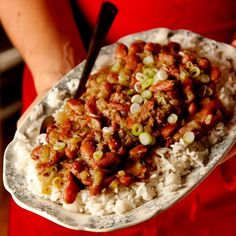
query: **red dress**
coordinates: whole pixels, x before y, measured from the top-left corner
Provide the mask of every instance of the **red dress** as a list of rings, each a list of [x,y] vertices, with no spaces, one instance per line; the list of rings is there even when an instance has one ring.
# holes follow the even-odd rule
[[[187,235],[200,236],[211,235],[216,236],[220,235],[230,236],[236,235],[236,158],[233,158],[222,165],[217,167],[200,186],[190,193],[187,197],[171,208],[157,216],[145,222],[135,226],[110,233],[100,233],[100,235],[113,235],[132,236],[145,235],[154,236],[158,235],[183,236]],[[166,0],[162,1],[148,0],[143,1],[133,0],[112,0],[119,7],[119,12],[111,31],[108,36],[108,41],[112,42],[127,34],[159,27],[168,27],[172,29],[177,29],[181,28],[189,29],[211,38],[229,43],[233,40],[233,36],[236,28],[236,0],[199,0],[195,1],[185,0]],[[91,235],[95,233],[78,231],[67,229],[49,221],[33,213],[27,211],[19,207],[11,200],[10,207],[10,213],[9,236],[66,236],[64,235],[75,236]],[[102,0],[79,0],[78,4],[85,17],[91,25],[95,24],[96,17]],[[23,95],[23,99],[24,111],[30,104],[36,95],[32,78],[30,72],[26,69],[24,74]]]

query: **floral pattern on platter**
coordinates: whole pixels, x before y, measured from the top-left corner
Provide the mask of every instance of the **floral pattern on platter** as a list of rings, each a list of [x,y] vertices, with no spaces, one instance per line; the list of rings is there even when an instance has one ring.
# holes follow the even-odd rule
[[[40,215],[56,223],[68,228],[79,230],[84,230],[96,232],[106,232],[134,225],[144,221],[158,214],[171,206],[181,199],[202,181],[213,170],[235,141],[236,135],[236,111],[229,125],[230,129],[228,136],[212,148],[208,163],[203,167],[194,170],[186,179],[186,183],[181,189],[166,196],[160,196],[127,213],[119,215],[95,216],[71,212],[65,209],[61,206],[31,192],[28,188],[24,175],[20,174],[16,169],[15,163],[19,155],[14,148],[15,144],[20,141],[26,148],[34,143],[34,139],[38,131],[39,125],[44,117],[57,109],[61,105],[57,103],[55,107],[49,105],[49,97],[55,90],[63,91],[62,99],[73,95],[78,85],[80,76],[85,62],[83,62],[62,78],[36,106],[35,108],[38,112],[29,115],[19,128],[13,140],[8,146],[5,152],[4,159],[4,184],[6,188],[11,194],[18,205],[30,211]],[[224,58],[228,63],[225,67],[230,67],[234,72],[236,69],[236,49],[228,45],[204,38],[201,36],[192,32],[184,30],[178,30],[174,31],[163,28],[148,31],[126,36],[118,41],[128,45],[136,39],[141,39],[147,41],[153,41],[164,44],[170,40],[182,43],[188,47],[194,47],[198,46],[200,49],[199,54],[206,55],[212,54],[216,62]],[[110,55],[114,55],[114,51],[117,44],[115,44],[102,48],[94,68],[94,71],[109,62],[111,63],[112,59]],[[27,127],[32,127],[31,132],[27,131]]]

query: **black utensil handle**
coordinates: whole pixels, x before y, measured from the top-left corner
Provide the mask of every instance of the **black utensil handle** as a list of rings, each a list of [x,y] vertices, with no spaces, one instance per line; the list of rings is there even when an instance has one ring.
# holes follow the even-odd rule
[[[104,2],[102,5],[100,10],[98,16],[94,32],[92,36],[88,51],[87,57],[83,71],[80,79],[80,83],[74,97],[77,98],[81,96],[81,95],[85,90],[86,83],[92,69],[94,65],[95,61],[102,46],[102,44],[106,37],[113,22],[118,11],[117,7],[111,3],[109,2]]]

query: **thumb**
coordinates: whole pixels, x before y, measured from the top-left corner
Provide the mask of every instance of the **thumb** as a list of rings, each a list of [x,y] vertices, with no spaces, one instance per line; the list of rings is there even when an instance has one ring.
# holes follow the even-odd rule
[[[235,40],[233,40],[232,44],[231,42],[232,46],[236,47],[236,38]]]

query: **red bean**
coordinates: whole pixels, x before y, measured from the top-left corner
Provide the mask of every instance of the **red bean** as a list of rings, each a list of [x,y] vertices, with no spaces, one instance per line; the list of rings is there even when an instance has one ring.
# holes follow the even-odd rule
[[[97,100],[95,96],[91,96],[93,97],[90,97],[88,101],[87,101],[85,105],[85,109],[89,114],[90,115],[100,116],[101,114],[101,113],[98,109],[96,105],[96,102]]]
[[[204,119],[207,115],[212,114],[214,114],[217,110],[218,109],[220,108],[220,104],[218,100],[214,99],[216,100],[212,100],[208,103],[204,105],[204,106],[199,113],[196,114],[197,118],[202,119]]]
[[[128,54],[128,50],[127,46],[123,44],[119,44],[116,48],[116,58],[120,59],[124,59],[127,55]]]
[[[101,169],[106,169],[111,167],[113,168],[117,166],[120,162],[120,160],[114,153],[110,152],[106,153],[105,153],[103,157],[96,163],[96,166],[100,168]]]
[[[67,177],[66,175],[66,180],[65,182],[66,184],[63,197],[64,201],[68,204],[72,204],[75,201],[77,193],[80,191],[79,187],[75,181],[74,177],[70,172]]]
[[[134,180],[133,177],[127,175],[119,177],[119,181],[122,185],[126,186],[130,186],[131,182],[132,184]]]
[[[188,107],[188,111],[191,116],[195,114],[197,110],[197,107],[195,103],[191,103]]]
[[[93,153],[95,152],[95,148],[94,143],[92,140],[86,140],[86,139],[82,141],[80,149],[81,154],[88,157],[92,157]]]
[[[175,54],[179,52],[181,48],[180,44],[176,42],[169,42],[168,45],[167,45],[171,53],[171,54]]]
[[[178,124],[176,123],[174,124],[167,124],[163,129],[162,127],[161,134],[163,137],[165,139],[169,137],[174,133],[178,126]]]
[[[131,70],[132,71],[134,71],[137,67],[140,60],[138,56],[135,54],[128,54],[130,55],[126,56],[125,60],[126,62],[125,67]]]
[[[39,158],[42,146],[39,146],[35,147],[31,153],[31,158],[34,160],[38,160]]]
[[[219,69],[219,68],[220,67],[214,66],[211,68],[211,72],[210,76],[212,81],[214,81],[214,82],[219,80],[221,75],[221,73]]]
[[[150,52],[154,54],[158,54],[159,53],[161,49],[161,45],[157,43],[149,42],[145,44],[147,45],[144,46],[144,50]]]
[[[210,67],[210,63],[208,59],[204,57],[202,57],[198,59],[198,66],[200,69],[205,71],[209,71]]]
[[[146,44],[144,41],[140,40],[138,41],[137,41],[131,44],[129,48],[129,54],[132,54],[139,53],[143,52],[145,44]]]
[[[65,150],[65,155],[70,159],[75,159],[76,157],[76,155],[78,151],[78,149],[76,150],[71,150],[70,148],[66,147]]]
[[[160,81],[151,86],[150,89],[153,92],[161,91],[166,92],[172,90],[173,90],[174,86],[174,84],[175,84],[173,80],[163,80],[161,81]]]
[[[141,160],[139,159],[143,158],[147,151],[147,147],[143,145],[139,144],[141,145],[138,145],[130,150],[129,154],[129,158],[133,160]]]
[[[72,99],[74,98],[70,99],[67,101],[68,106],[74,111],[79,114],[82,114],[84,110],[84,106],[80,100],[76,99]]]

